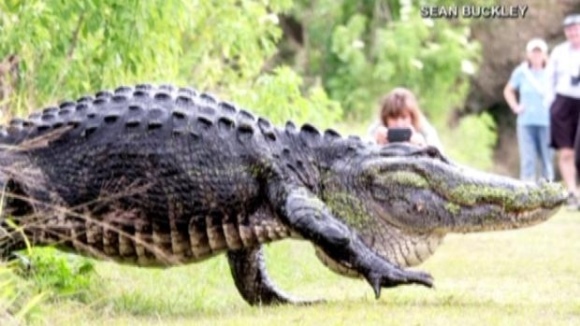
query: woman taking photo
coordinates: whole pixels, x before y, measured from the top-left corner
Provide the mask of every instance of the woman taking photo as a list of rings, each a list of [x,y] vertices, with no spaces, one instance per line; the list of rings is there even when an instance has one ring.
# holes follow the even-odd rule
[[[441,151],[443,150],[440,140],[436,131],[429,123],[419,107],[418,103],[414,94],[408,89],[399,87],[394,89],[382,98],[380,102],[380,108],[379,121],[373,124],[369,129],[369,133],[372,139],[380,144],[386,144],[394,141],[389,138],[389,129],[405,129],[410,130],[409,137],[404,140],[415,144],[424,146],[428,145],[436,147]]]

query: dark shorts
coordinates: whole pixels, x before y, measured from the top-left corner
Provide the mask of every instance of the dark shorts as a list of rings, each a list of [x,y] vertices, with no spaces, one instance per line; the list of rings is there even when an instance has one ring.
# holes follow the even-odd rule
[[[551,133],[550,138],[550,146],[556,149],[565,148],[574,148],[580,115],[580,99],[573,98],[560,95],[556,95],[556,97],[550,108],[550,129]]]

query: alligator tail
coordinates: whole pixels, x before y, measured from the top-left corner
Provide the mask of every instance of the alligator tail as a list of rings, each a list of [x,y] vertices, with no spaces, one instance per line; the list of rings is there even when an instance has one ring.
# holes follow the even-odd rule
[[[15,151],[11,150],[5,145],[0,145],[0,261],[12,258],[15,251],[25,248],[26,244],[20,232],[15,229],[14,219],[19,212],[24,212],[18,207],[23,207],[24,201],[16,198],[23,198],[13,194],[18,193],[18,187],[11,176],[11,171],[17,155]]]
[[[8,153],[5,149],[0,147],[0,260],[3,260],[7,258],[11,255],[10,243],[12,242],[11,239],[10,228],[7,219],[9,217],[6,213],[7,209],[6,204],[7,200],[8,184],[8,176],[6,172],[8,165],[8,161],[7,157]]]

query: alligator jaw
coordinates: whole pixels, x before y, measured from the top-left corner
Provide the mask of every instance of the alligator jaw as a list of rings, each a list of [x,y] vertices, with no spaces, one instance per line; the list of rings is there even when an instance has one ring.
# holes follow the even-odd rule
[[[439,231],[444,233],[453,232],[459,233],[514,229],[533,225],[546,220],[556,213],[568,196],[561,184],[542,182],[538,183],[524,182],[511,178],[478,171],[443,161],[425,157],[388,157],[374,163],[371,169],[375,175],[372,180],[375,209],[387,221],[403,230],[428,232]]]

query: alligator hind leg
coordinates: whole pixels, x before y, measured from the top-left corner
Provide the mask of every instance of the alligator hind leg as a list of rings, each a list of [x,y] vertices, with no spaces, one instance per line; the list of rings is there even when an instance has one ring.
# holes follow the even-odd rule
[[[293,298],[280,290],[273,284],[267,273],[263,254],[263,250],[260,245],[259,247],[228,251],[227,254],[229,264],[236,287],[244,299],[251,305],[295,304],[312,304],[321,301],[317,300],[310,301]]]

